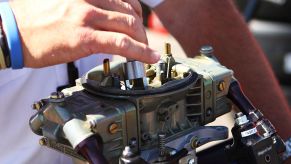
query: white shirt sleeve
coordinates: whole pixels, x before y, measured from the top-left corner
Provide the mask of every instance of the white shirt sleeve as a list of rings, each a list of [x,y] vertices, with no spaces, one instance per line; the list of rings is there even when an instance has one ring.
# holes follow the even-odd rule
[[[152,8],[154,8],[163,2],[165,0],[139,0],[141,1],[147,5]]]

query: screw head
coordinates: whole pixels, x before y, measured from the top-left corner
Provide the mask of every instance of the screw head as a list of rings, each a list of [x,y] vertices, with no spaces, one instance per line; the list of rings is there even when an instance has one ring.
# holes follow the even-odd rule
[[[213,52],[214,51],[212,46],[208,45],[205,45],[200,48],[200,53],[207,56],[207,55],[211,55]]]
[[[115,123],[113,123],[109,125],[108,129],[111,134],[114,134],[118,132],[118,125]]]
[[[39,141],[39,144],[42,146],[46,145],[46,139],[45,138],[41,138]]]
[[[218,88],[219,91],[224,91],[226,87],[226,85],[225,81],[221,81],[220,83],[219,81]]]

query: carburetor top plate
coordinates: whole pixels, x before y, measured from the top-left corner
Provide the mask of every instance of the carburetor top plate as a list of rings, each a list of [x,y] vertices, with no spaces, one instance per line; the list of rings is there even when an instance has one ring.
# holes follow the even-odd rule
[[[114,97],[118,96],[119,98],[131,96],[144,96],[148,95],[161,94],[167,92],[184,88],[196,82],[199,77],[199,75],[189,67],[184,66],[183,69],[186,70],[184,73],[183,77],[179,77],[179,79],[176,79],[172,78],[172,79],[165,82],[159,86],[151,86],[151,82],[149,82],[151,77],[146,77],[147,79],[146,80],[149,85],[147,88],[143,89],[125,89],[121,87],[106,86],[102,86],[102,81],[104,77],[102,66],[99,66],[89,72],[84,76],[81,79],[81,83],[84,88],[89,92],[98,95],[106,96],[110,97]],[[116,76],[118,72],[118,79],[123,81],[121,81],[122,85],[124,85],[124,81],[124,72],[122,72],[122,64],[121,62],[119,63],[113,63],[112,70],[114,70],[117,72],[113,72],[111,78]],[[177,65],[183,65],[178,62],[174,64]],[[156,65],[152,65],[153,67]]]

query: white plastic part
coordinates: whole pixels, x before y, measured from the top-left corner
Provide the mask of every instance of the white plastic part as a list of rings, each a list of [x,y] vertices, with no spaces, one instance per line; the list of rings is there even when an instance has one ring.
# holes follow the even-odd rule
[[[241,136],[244,137],[246,137],[254,134],[258,132],[257,131],[256,127],[242,132],[241,131]]]
[[[154,8],[163,2],[165,0],[140,0],[147,5],[152,8]]]
[[[78,119],[73,118],[75,119],[73,119],[69,121],[63,126],[63,130],[66,137],[69,141],[73,147],[75,149],[77,145],[87,138],[94,134],[91,131],[90,126],[87,125],[86,122]]]

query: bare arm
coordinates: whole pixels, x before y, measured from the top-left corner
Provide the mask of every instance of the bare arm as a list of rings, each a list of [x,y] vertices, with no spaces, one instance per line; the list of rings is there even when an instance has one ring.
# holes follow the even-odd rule
[[[262,51],[249,31],[246,25],[230,0],[219,1],[207,0],[168,0],[154,9],[154,10],[160,18],[163,23],[171,33],[181,44],[188,56],[192,56],[196,55],[201,45],[209,44],[214,46],[215,54],[222,63],[235,71],[235,76],[240,82],[245,92],[258,109],[262,110],[265,116],[270,119],[275,126],[281,136],[285,139],[291,136],[290,125],[291,127],[291,116],[289,107],[268,62]]]

